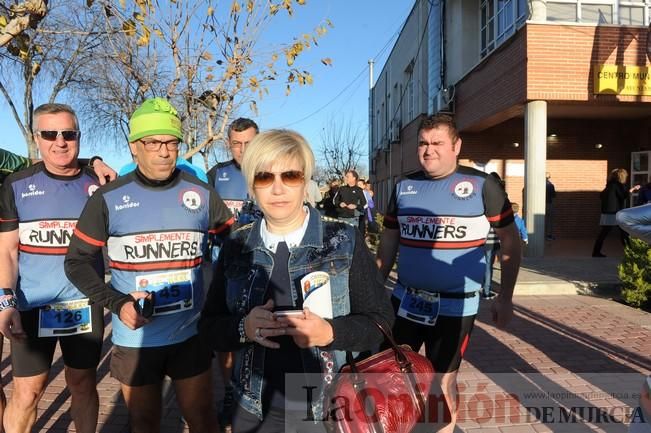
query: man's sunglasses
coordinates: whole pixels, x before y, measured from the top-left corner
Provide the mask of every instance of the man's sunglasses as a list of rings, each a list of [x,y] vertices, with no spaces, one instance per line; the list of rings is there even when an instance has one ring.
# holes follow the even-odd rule
[[[66,141],[73,141],[78,139],[80,135],[80,131],[76,130],[38,130],[34,133],[39,136],[43,139],[47,141],[55,141],[60,135]]]
[[[283,184],[288,187],[296,187],[303,184],[304,180],[304,174],[302,171],[290,170],[291,171],[277,172],[259,172],[254,175],[253,184],[253,188],[265,188],[271,186],[275,179],[276,175],[279,175]]]

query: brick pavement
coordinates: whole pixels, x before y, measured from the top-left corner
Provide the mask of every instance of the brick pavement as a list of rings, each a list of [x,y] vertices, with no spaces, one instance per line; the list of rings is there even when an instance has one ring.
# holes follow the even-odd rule
[[[460,373],[462,411],[460,427],[467,433],[618,432],[625,432],[626,428],[615,411],[634,404],[633,394],[641,388],[641,374],[651,372],[651,315],[605,299],[574,295],[558,296],[520,296],[515,298],[516,316],[507,333],[497,330],[491,324],[488,302],[482,305],[476,327]],[[61,360],[57,359],[53,369],[53,378],[39,407],[40,412],[36,432],[57,432],[74,431],[68,411],[70,401],[63,378]],[[100,400],[100,424],[97,431],[104,433],[128,433],[127,413],[116,382],[108,373],[109,356],[104,356],[98,372]],[[173,390],[166,389],[163,431],[167,433],[180,433],[186,431],[173,400]],[[567,415],[567,411],[561,413],[559,407],[573,407],[587,411],[575,422],[559,422],[559,416]],[[5,344],[2,370],[6,392],[11,394],[11,375],[8,358],[8,344]],[[541,411],[550,406],[554,419],[545,423],[536,418],[545,419]],[[535,390],[548,394],[544,397],[528,398],[525,393]],[[608,423],[594,418],[596,414],[605,416],[614,413]],[[216,387],[220,393],[222,388],[216,378]]]

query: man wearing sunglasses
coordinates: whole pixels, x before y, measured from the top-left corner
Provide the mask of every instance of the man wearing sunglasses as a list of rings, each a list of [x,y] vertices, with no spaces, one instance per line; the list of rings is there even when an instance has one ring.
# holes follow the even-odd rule
[[[253,120],[246,118],[237,118],[228,127],[227,145],[233,157],[230,161],[218,163],[207,172],[209,182],[217,191],[233,214],[239,225],[249,223],[254,219],[255,211],[253,202],[249,199],[247,185],[241,170],[242,157],[248,144],[259,132],[259,127]],[[233,365],[233,354],[229,352],[224,352],[219,354],[222,376],[225,384],[225,393],[219,415],[219,422],[224,427],[229,425],[233,406],[233,392],[229,382]],[[218,246],[213,246],[212,251],[213,264],[216,263],[219,250]]]
[[[32,159],[18,155],[5,149],[0,148],[0,186],[7,176],[12,173],[29,167],[41,161],[40,159]],[[101,185],[113,180],[116,178],[116,172],[110,167],[97,155],[89,159],[79,159],[79,164],[83,166],[86,165],[93,169]],[[46,137],[50,137],[49,141],[55,141],[59,131],[40,131],[39,134],[45,133]]]
[[[179,407],[192,432],[217,432],[218,426],[213,407],[213,391],[210,366],[213,353],[199,342],[196,323],[204,301],[204,287],[201,266],[209,234],[226,233],[233,222],[232,215],[212,187],[189,174],[176,168],[179,145],[183,135],[176,109],[166,99],[154,98],[145,101],[133,114],[130,120],[129,147],[137,162],[137,169],[99,190],[92,198],[82,213],[73,236],[65,264],[66,274],[89,298],[112,312],[112,342],[111,374],[119,381],[129,413],[131,432],[160,432],[163,378],[167,375],[172,379]],[[103,245],[107,245],[112,277],[110,284],[105,284],[101,274],[94,273],[91,264]]]
[[[95,432],[98,414],[98,396],[96,388],[96,370],[100,357],[104,326],[101,307],[92,305],[64,274],[64,258],[78,218],[89,197],[99,188],[99,180],[88,166],[80,164],[78,159],[80,134],[77,117],[69,106],[61,104],[43,104],[34,111],[35,138],[43,162],[8,176],[0,191],[0,332],[11,340],[13,392],[4,417],[4,426],[8,432],[29,432],[36,420],[38,403],[46,387],[56,345],[60,345],[63,356],[67,386],[72,396],[71,413],[77,432]],[[100,257],[89,265],[93,271],[103,276],[103,265]]]

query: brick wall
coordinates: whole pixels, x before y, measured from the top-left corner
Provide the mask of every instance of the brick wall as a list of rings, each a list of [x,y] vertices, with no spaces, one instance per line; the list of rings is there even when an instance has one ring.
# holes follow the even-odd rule
[[[618,101],[627,102],[651,102],[651,96],[632,96],[598,95],[593,94],[594,85],[593,70],[595,66],[604,64],[634,66],[644,66],[649,65],[646,53],[647,29],[638,27],[612,26],[580,26],[533,24],[528,24],[526,28],[527,84],[527,97],[530,101],[535,99],[613,103]]]
[[[526,34],[522,28],[510,39],[484,60],[469,74],[456,85],[455,105],[457,126],[462,130],[480,130],[487,126],[495,124],[521,113],[526,96]]]
[[[547,130],[556,132],[557,138],[548,140],[546,169],[550,174],[557,191],[555,204],[554,233],[557,237],[568,238],[592,237],[597,235],[600,210],[599,193],[605,185],[607,174],[614,168],[630,168],[630,153],[641,147],[637,132],[643,128],[642,121],[598,120],[586,120],[574,119],[556,120],[550,119]],[[505,180],[507,192],[511,200],[523,204],[524,179],[521,175],[509,176],[507,167],[522,167],[524,163],[524,127],[522,119],[513,119],[479,133],[462,133],[463,140],[460,163],[468,165],[489,163]],[[519,148],[513,147],[513,142],[521,143]],[[604,146],[600,149],[595,148],[596,142]]]

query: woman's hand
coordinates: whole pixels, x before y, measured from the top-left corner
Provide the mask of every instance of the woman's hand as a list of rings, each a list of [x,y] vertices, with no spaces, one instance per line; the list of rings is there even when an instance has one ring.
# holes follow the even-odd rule
[[[287,335],[291,335],[294,341],[300,348],[321,347],[326,346],[334,341],[334,335],[332,327],[327,321],[315,314],[310,312],[309,308],[304,308],[304,316],[286,316],[276,318],[277,322],[289,327],[285,329]]]
[[[273,300],[269,299],[264,305],[253,308],[245,318],[244,323],[245,334],[251,340],[265,347],[275,349],[280,347],[279,343],[269,340],[268,337],[273,337],[285,335],[287,325],[276,320],[272,312],[274,305]]]

